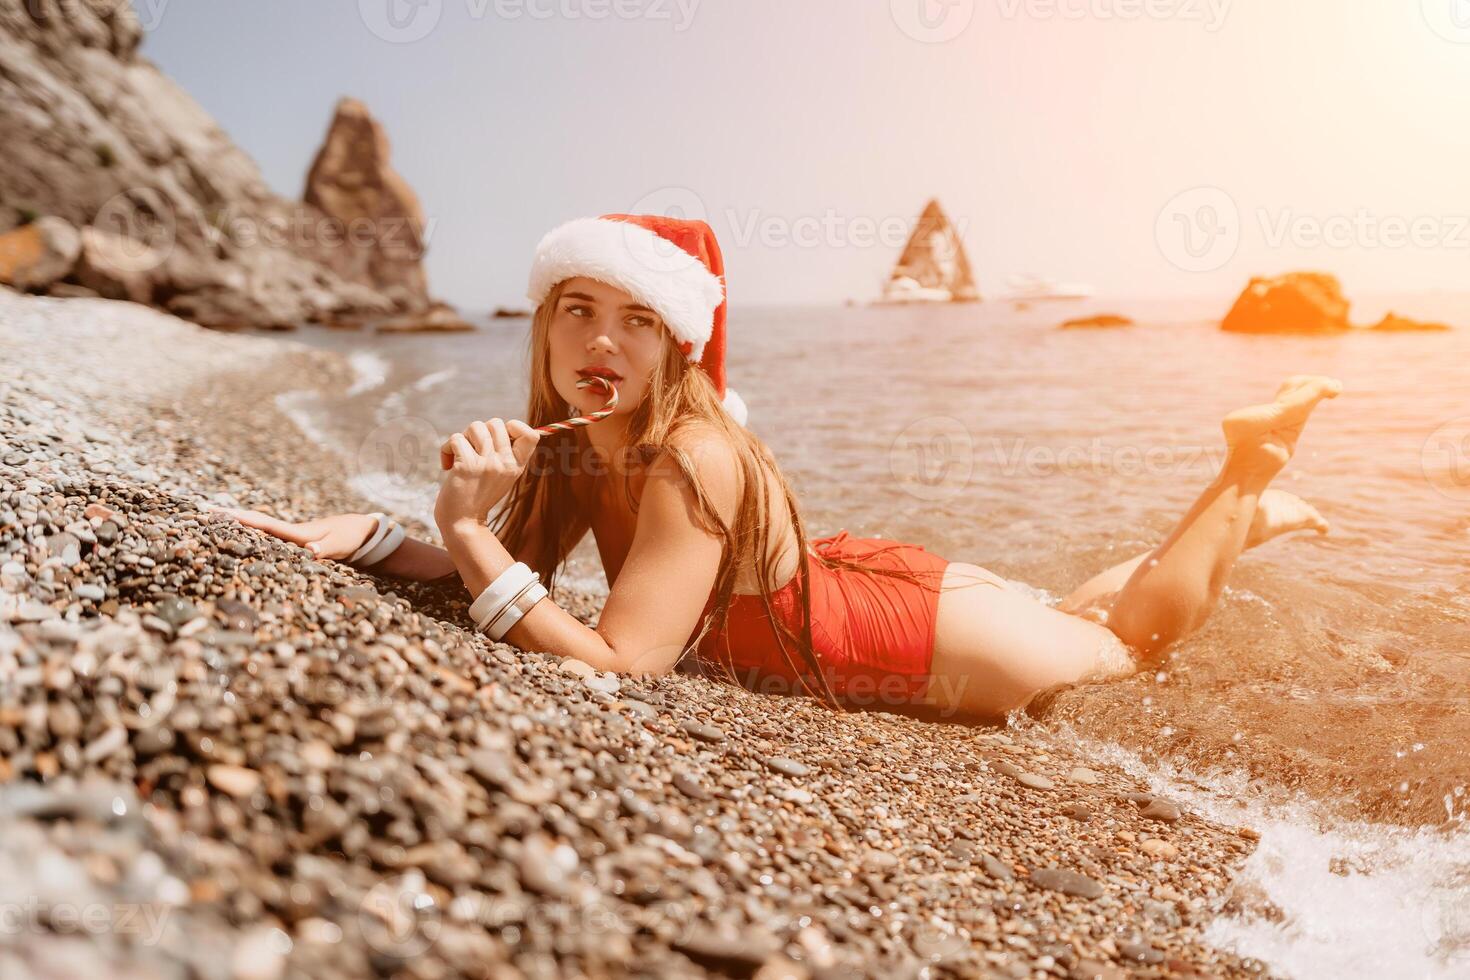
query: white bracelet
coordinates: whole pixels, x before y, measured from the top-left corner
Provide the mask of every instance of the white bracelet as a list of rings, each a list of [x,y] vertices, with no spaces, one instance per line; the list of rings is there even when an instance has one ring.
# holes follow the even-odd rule
[[[483,631],[485,625],[507,605],[530,582],[536,579],[535,573],[523,562],[516,562],[504,571],[482,591],[470,606],[470,617],[477,630]]]
[[[497,618],[487,625],[486,632],[492,640],[500,641],[505,635],[535,604],[548,595],[548,591],[539,579],[532,582]]]
[[[374,517],[376,522],[373,534],[350,556],[346,560],[346,564],[354,564],[380,543],[387,534],[389,522],[384,513],[376,512],[368,516]]]
[[[358,562],[360,567],[371,567],[380,563],[396,551],[406,537],[403,528],[394,521],[390,521],[388,531],[381,542]]]

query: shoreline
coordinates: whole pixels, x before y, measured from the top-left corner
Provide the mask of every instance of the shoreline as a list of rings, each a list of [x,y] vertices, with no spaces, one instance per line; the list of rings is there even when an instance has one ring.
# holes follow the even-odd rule
[[[0,867],[10,898],[149,910],[156,931],[65,932],[56,921],[23,930],[3,954],[37,973],[63,961],[95,972],[229,977],[609,973],[795,976],[958,974],[1077,977],[1270,975],[1263,965],[1202,944],[1201,933],[1224,906],[1257,900],[1231,891],[1231,876],[1254,847],[1248,836],[1151,797],[1133,777],[1038,734],[919,722],[889,714],[836,715],[808,700],[764,697],[694,676],[591,677],[555,658],[492,643],[468,629],[464,590],[371,577],[199,509],[208,501],[268,509],[288,519],[374,507],[347,487],[339,455],[307,444],[274,402],[281,391],[351,384],[346,359],[278,338],[214,333],[130,303],[29,298],[0,291],[0,806]],[[555,601],[592,623],[600,599],[559,586]]]

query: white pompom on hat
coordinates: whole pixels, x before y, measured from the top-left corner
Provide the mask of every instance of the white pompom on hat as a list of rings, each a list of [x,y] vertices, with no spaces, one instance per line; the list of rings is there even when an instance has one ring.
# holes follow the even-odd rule
[[[739,394],[725,387],[726,303],[723,260],[714,232],[705,221],[650,215],[607,214],[596,218],[580,218],[563,223],[546,234],[537,245],[529,279],[528,298],[539,307],[557,283],[581,275],[621,288],[659,314],[689,360],[698,364],[712,380],[726,410],[743,426],[749,414]]]

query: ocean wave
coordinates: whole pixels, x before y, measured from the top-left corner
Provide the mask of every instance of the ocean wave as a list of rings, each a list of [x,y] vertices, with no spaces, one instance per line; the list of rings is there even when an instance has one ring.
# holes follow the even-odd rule
[[[381,355],[374,351],[352,351],[347,358],[349,366],[353,373],[353,381],[345,393],[346,397],[353,397],[378,387],[385,383],[390,369],[389,362]]]
[[[1300,980],[1369,976],[1382,980],[1448,980],[1470,976],[1470,829],[1465,822],[1467,795],[1446,795],[1446,823],[1439,827],[1408,827],[1342,819],[1329,815],[1321,804],[1298,793],[1268,785],[1242,771],[1204,775],[1167,762],[1147,762],[1129,748],[1084,737],[1069,726],[1018,719],[1018,726],[1039,725],[1077,743],[1079,748],[1148,782],[1154,791],[1180,802],[1202,817],[1227,825],[1247,826],[1261,834],[1257,847],[1241,868],[1235,883],[1240,893],[1264,895],[1270,914],[1261,915],[1262,901],[1245,901],[1243,911],[1220,915],[1205,931],[1205,941],[1243,956],[1255,957]]]

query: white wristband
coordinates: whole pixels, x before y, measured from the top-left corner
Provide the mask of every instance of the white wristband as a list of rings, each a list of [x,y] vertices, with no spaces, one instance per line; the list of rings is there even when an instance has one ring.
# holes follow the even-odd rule
[[[346,559],[346,564],[354,564],[381,542],[387,533],[389,523],[384,513],[376,512],[368,516],[374,517],[376,521],[374,532],[369,537],[353,554]]]
[[[546,588],[538,579],[532,582],[530,586],[519,594],[505,610],[488,624],[485,631],[492,640],[500,641],[505,635],[535,604],[548,595]]]
[[[363,568],[375,566],[383,561],[401,545],[406,535],[401,526],[394,521],[390,521],[388,531],[380,543],[363,557],[358,564]]]
[[[535,573],[523,562],[517,562],[504,571],[482,591],[470,606],[470,617],[477,630],[483,630],[488,621],[501,611],[528,583],[536,579]]]

